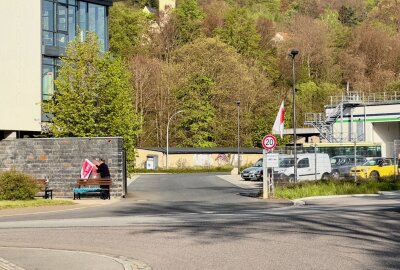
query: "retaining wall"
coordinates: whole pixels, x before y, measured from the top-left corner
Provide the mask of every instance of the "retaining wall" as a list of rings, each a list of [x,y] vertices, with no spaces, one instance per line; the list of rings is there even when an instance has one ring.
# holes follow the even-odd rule
[[[6,171],[13,167],[17,170],[30,174],[38,178],[49,177],[49,187],[53,189],[54,196],[59,197],[73,197],[72,190],[80,174],[82,164],[85,159],[93,160],[96,158],[104,158],[110,170],[111,178],[114,180],[111,188],[111,196],[116,197],[122,196],[123,172],[122,138],[116,137],[108,138],[51,138],[6,140],[0,141],[0,171]]]

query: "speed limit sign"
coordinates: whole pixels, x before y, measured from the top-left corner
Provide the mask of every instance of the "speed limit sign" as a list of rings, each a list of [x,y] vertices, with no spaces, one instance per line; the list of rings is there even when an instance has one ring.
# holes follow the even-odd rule
[[[274,149],[277,143],[275,136],[271,135],[266,135],[262,140],[262,144],[263,148],[267,150],[271,150]]]

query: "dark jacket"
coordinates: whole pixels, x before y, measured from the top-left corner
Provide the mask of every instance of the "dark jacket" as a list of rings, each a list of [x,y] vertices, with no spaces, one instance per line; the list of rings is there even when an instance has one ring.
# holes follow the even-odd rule
[[[100,165],[96,165],[98,169],[97,170],[98,173],[100,174],[101,178],[110,178],[110,174],[109,169],[107,165],[108,164],[102,163]]]

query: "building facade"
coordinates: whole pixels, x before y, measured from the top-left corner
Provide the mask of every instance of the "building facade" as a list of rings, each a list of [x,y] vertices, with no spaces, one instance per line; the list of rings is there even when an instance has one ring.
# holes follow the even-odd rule
[[[306,118],[305,124],[311,125],[319,131],[322,138],[325,142],[334,143],[364,143],[377,144],[381,145],[381,152],[383,157],[392,157],[398,154],[400,150],[395,148],[395,141],[400,140],[400,93],[353,93],[336,97],[331,97],[331,104],[326,105],[324,113],[313,114],[309,114]]]
[[[0,2],[0,28],[4,38],[0,46],[0,58],[3,63],[0,67],[0,108],[2,116],[0,120],[0,139],[17,138],[41,132],[42,121],[48,120],[48,116],[42,114],[41,103],[49,99],[55,90],[53,81],[57,75],[57,69],[59,65],[59,57],[64,54],[67,44],[80,33],[83,39],[88,31],[96,33],[99,38],[102,50],[106,51],[108,47],[108,9],[112,4],[112,0],[14,0]]]

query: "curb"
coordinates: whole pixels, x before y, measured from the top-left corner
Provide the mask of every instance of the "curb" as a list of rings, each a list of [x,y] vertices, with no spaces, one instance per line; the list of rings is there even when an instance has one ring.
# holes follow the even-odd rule
[[[334,195],[322,196],[306,197],[292,200],[294,206],[299,206],[306,205],[306,200],[326,199],[340,198],[359,197],[375,197],[383,195],[390,195],[383,192],[378,192],[378,194],[362,194],[342,195]],[[400,195],[400,193],[395,194],[398,195]]]
[[[81,251],[66,250],[39,248],[26,248],[22,247],[22,249],[32,249],[45,251],[47,250],[63,252],[85,254],[91,256],[97,256],[112,260],[118,263],[122,266],[124,270],[153,270],[150,266],[145,263],[138,260],[132,259],[122,256],[116,257],[109,255],[102,254],[93,252]],[[0,270],[27,270],[19,266],[0,257]]]

